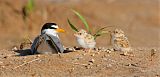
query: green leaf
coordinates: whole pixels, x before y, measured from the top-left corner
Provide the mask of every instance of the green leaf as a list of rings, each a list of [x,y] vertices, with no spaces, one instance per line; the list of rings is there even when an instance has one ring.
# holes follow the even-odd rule
[[[105,26],[107,27],[103,27],[97,30],[95,34],[93,35],[95,39],[100,36],[104,34],[110,33],[107,31],[108,32],[104,31],[104,30],[109,27],[113,27],[111,26]]]
[[[98,33],[92,36],[94,36],[94,40],[95,39],[98,37],[104,35],[102,34],[106,34],[110,32],[105,32],[103,31]]]
[[[81,14],[74,10],[73,11],[81,20],[85,26],[88,32],[91,33],[91,31],[87,22]]]
[[[104,34],[110,33],[109,32],[108,30],[107,32],[103,32],[93,35],[95,40],[96,39],[98,38],[96,37],[102,36]]]
[[[25,20],[28,15],[34,10],[34,0],[27,0],[27,2],[23,8],[22,7],[23,13],[23,19]]]
[[[78,32],[78,29],[71,23],[69,19],[67,19],[69,24],[73,31]]]
[[[26,14],[28,14],[33,10],[34,6],[34,1],[32,0],[28,0],[28,1],[25,6],[25,8],[24,6]]]
[[[98,32],[95,33],[98,33],[109,27],[113,27],[111,26],[105,26],[107,27],[103,27],[96,31]]]
[[[98,34],[103,31],[107,28],[110,27],[114,27],[112,26],[105,26],[107,27],[103,27],[99,29],[98,29],[94,35]]]
[[[30,11],[33,10],[34,5],[34,1],[32,0],[28,0],[27,6]]]

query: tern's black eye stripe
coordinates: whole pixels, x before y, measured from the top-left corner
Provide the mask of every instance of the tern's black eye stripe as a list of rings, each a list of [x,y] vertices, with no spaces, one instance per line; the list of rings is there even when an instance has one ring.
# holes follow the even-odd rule
[[[58,28],[52,27],[49,29],[56,29]]]

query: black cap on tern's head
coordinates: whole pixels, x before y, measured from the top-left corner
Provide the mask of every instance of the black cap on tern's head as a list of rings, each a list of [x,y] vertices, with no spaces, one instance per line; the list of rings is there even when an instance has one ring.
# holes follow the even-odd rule
[[[56,23],[45,23],[42,28],[41,31],[42,34],[47,32],[48,33],[52,33],[65,32],[62,28],[61,30]]]
[[[42,28],[41,31],[45,29],[57,29],[58,27],[59,26],[55,23],[45,23]]]

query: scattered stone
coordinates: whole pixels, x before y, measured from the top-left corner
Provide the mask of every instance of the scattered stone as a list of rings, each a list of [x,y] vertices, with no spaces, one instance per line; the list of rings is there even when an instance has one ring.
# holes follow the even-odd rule
[[[143,48],[138,48],[137,50],[141,51],[145,50]]]
[[[112,67],[112,64],[108,64],[107,67]]]
[[[95,51],[98,51],[98,48],[94,48]]]
[[[95,54],[100,54],[100,52],[96,52]]]
[[[83,48],[75,46],[74,45],[74,49],[77,50],[81,50]]]
[[[5,59],[9,57],[7,56],[2,57],[5,58]]]
[[[103,52],[107,50],[106,48],[102,47],[101,50]]]
[[[91,54],[91,56],[95,56],[95,54]]]
[[[113,52],[109,49],[108,48],[105,52],[109,53]]]
[[[93,66],[90,66],[94,64],[88,65],[90,64],[86,65],[85,66],[86,69],[91,69],[92,67]]]
[[[88,62],[94,63],[95,61],[96,60],[92,59]]]
[[[108,49],[111,51],[115,51],[115,49],[111,48],[112,49]]]
[[[101,57],[104,58],[108,56],[105,54]]]
[[[70,51],[76,51],[75,48],[71,47],[67,47],[66,49],[65,47],[65,50]]]
[[[154,56],[155,55],[157,50],[155,49],[151,49],[151,56]]]
[[[128,55],[128,52],[123,52],[123,55],[126,56]]]
[[[2,67],[1,65],[1,68],[5,68],[4,64]]]
[[[79,60],[83,58],[82,56],[78,56],[72,59],[73,60]]]
[[[87,54],[85,53],[81,54],[84,56]]]
[[[89,64],[88,62],[88,65],[92,65],[94,64],[90,62]]]
[[[90,66],[86,65],[86,67],[85,65],[86,69],[90,69]]]
[[[96,67],[99,67],[100,65],[101,64],[97,64]]]
[[[42,55],[37,54],[39,55],[36,55],[36,57],[40,57]]]
[[[13,51],[17,51],[18,49],[16,46],[11,49]]]
[[[139,67],[137,66],[139,65],[130,63],[124,66],[130,66]]]
[[[131,52],[124,52],[121,54],[120,55],[133,57],[136,56]]]
[[[98,50],[101,50],[102,48],[103,47],[98,47]]]
[[[0,61],[0,65],[1,64],[4,62]]]

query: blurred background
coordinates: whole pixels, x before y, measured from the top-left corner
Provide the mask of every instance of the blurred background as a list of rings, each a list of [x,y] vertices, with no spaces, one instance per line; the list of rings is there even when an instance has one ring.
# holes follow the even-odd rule
[[[27,3],[28,0],[0,0],[0,49],[8,48],[12,48],[14,46],[18,46],[24,39],[24,38],[28,37],[32,40],[38,35],[40,34],[40,30],[43,24],[47,22],[55,22],[62,28],[66,30],[66,33],[60,33],[61,40],[65,46],[76,46],[77,44],[73,35],[74,33],[70,28],[67,22],[67,18],[68,18],[76,25],[80,28],[84,28],[82,23],[77,17],[71,10],[72,9],[76,10],[77,11],[85,17],[85,18],[88,22],[93,32],[95,32],[98,28],[106,26],[116,26],[113,28],[108,28],[108,30],[114,30],[115,28],[119,28],[123,30],[128,37],[132,47],[160,47],[160,11],[159,0],[34,0],[34,5],[31,11],[26,15],[24,11],[24,7],[28,4]],[[97,47],[101,46],[106,47],[111,46],[110,41],[110,34],[107,34],[100,37],[96,40],[97,42]]]

